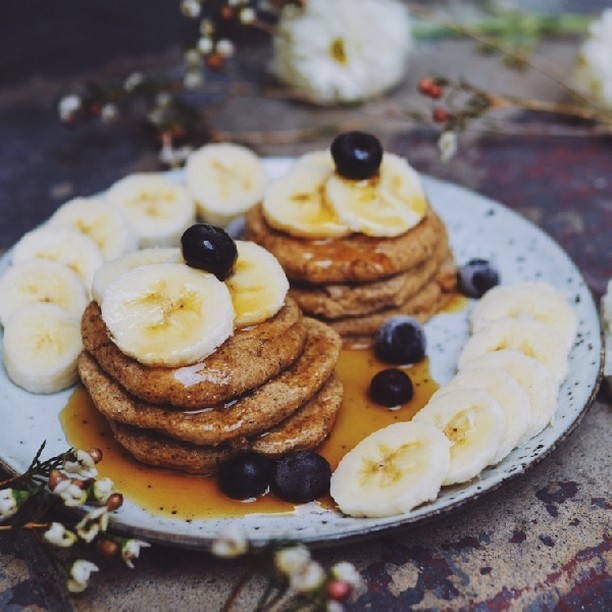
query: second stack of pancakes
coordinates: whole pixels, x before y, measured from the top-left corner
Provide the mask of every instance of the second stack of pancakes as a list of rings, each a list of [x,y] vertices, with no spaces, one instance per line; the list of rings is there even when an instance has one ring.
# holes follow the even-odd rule
[[[316,448],[331,430],[342,400],[342,386],[333,373],[342,343],[337,334],[316,320],[304,317],[294,299],[288,298],[277,314],[263,323],[240,329],[203,362],[176,368],[146,366],[122,353],[112,340],[102,318],[99,306],[92,301],[82,319],[83,352],[79,362],[79,373],[97,409],[107,418],[118,443],[142,463],[201,474],[214,474],[219,463],[241,450],[249,449],[271,456],[279,456],[289,451]]]

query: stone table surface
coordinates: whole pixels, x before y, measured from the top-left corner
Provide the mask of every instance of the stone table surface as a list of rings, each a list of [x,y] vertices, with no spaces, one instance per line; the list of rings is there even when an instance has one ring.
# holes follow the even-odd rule
[[[350,609],[357,610],[457,609],[612,610],[611,544],[612,401],[604,388],[576,432],[549,457],[519,479],[443,519],[366,542],[317,551],[316,557],[326,564],[343,559],[354,561],[367,579],[368,590]],[[262,154],[290,154],[327,144],[329,129],[363,125],[378,132],[388,147],[405,155],[421,170],[458,183],[499,200],[531,219],[559,241],[577,262],[595,295],[600,296],[612,271],[612,143],[610,139],[558,136],[539,137],[466,134],[460,154],[447,165],[438,161],[434,133],[398,117],[398,110],[424,105],[414,90],[419,77],[432,72],[464,77],[492,90],[560,100],[564,95],[554,82],[534,73],[515,73],[501,68],[498,59],[478,55],[470,42],[449,40],[419,44],[405,83],[387,98],[356,109],[317,109],[265,92],[252,84],[265,77],[266,43],[256,38],[225,76],[212,76],[203,116],[214,128],[252,145]],[[8,2],[13,23],[0,45],[0,249],[8,248],[25,230],[32,228],[69,197],[94,193],[130,171],[158,168],[156,154],[147,134],[129,117],[110,127],[92,123],[68,130],[55,119],[56,100],[74,84],[90,78],[121,78],[135,69],[173,71],[181,54],[175,42],[183,31],[173,3],[160,3],[154,12],[141,0],[129,8],[112,9],[102,0],[91,2],[85,15],[75,0],[64,3],[72,12],[63,13],[55,4]],[[115,565],[100,573],[86,594],[70,598],[61,585],[52,557],[35,537],[20,534],[0,535],[0,607],[7,610],[163,610],[168,609],[219,610],[248,561],[222,562],[203,553],[155,547],[145,552],[133,571]],[[569,74],[576,49],[576,40],[542,42],[537,52],[559,74]],[[234,609],[249,609],[264,586],[259,576],[245,590]],[[543,7],[597,10],[608,2],[538,2]],[[219,93],[235,82],[247,83],[243,93],[227,99]],[[20,35],[28,32],[32,46],[20,45]]]

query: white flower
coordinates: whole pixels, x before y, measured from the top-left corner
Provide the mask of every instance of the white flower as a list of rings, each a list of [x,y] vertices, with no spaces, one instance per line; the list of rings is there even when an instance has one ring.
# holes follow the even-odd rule
[[[152,546],[148,543],[140,540],[134,539],[129,539],[122,545],[121,550],[121,554],[122,558],[127,566],[133,569],[134,567],[133,560],[139,557],[140,551],[143,547],[144,548]]]
[[[195,18],[199,16],[201,12],[201,8],[200,3],[196,0],[182,0],[180,6],[182,13],[186,16],[191,18]]]
[[[160,150],[158,157],[161,163],[173,167],[178,167],[184,163],[193,150],[193,147],[186,145],[176,148],[173,147],[171,143],[167,142],[166,141]]]
[[[16,514],[19,508],[13,489],[8,488],[0,490],[0,521],[5,520]]]
[[[599,20],[594,21],[589,27],[589,35],[578,53],[577,64],[574,75],[574,83],[577,89],[596,102],[607,108],[612,109],[612,7],[604,10]]]
[[[93,485],[93,495],[95,499],[101,503],[105,504],[108,500],[111,495],[115,492],[115,486],[113,480],[107,477],[100,479],[95,481]]]
[[[215,48],[220,55],[224,57],[229,57],[233,55],[235,50],[234,44],[228,39],[221,39],[216,43]]]
[[[326,577],[325,572],[320,564],[314,561],[309,561],[302,570],[291,575],[289,579],[289,585],[291,589],[299,593],[305,593],[313,591],[319,588],[324,582]]]
[[[248,7],[241,10],[239,14],[239,18],[242,24],[249,24],[253,23],[256,19],[256,13],[254,9],[250,7]]]
[[[440,152],[441,161],[445,162],[449,161],[456,153],[458,149],[458,141],[456,133],[454,131],[446,130],[440,134],[437,144]]]
[[[290,576],[301,571],[307,566],[311,559],[310,551],[302,544],[297,545],[282,549],[276,552],[274,558],[275,565],[279,571],[287,576]]]
[[[213,34],[214,30],[214,26],[213,22],[209,19],[203,19],[200,23],[200,32],[202,35],[209,36]]]
[[[363,585],[363,578],[352,563],[344,561],[336,564],[331,568],[331,572],[334,577],[339,580],[342,580],[350,584],[353,590],[359,590]]]
[[[191,66],[197,66],[201,64],[201,57],[200,53],[197,49],[191,48],[186,51],[184,55],[184,59],[187,64]]]
[[[108,123],[113,121],[117,118],[118,114],[118,110],[116,104],[107,103],[102,106],[100,113],[101,120]]]
[[[75,593],[79,593],[83,591],[87,588],[91,573],[99,571],[99,568],[94,564],[86,560],[78,559],[72,565],[69,574],[69,578],[67,582],[67,587],[70,592]]]
[[[203,81],[203,77],[201,71],[197,70],[195,71],[191,70],[186,72],[183,80],[185,88],[189,89],[193,89],[197,88],[202,85]]]
[[[80,97],[74,94],[69,95],[65,96],[59,101],[58,106],[58,113],[62,121],[66,121],[70,120],[75,113],[81,108],[82,102]]]
[[[53,490],[53,493],[59,496],[67,507],[74,507],[81,506],[87,499],[87,492],[71,481],[67,479],[60,482],[57,485]]]
[[[213,41],[210,37],[206,36],[202,36],[198,41],[197,47],[200,53],[205,54],[212,52],[213,48]]]
[[[213,543],[211,547],[211,551],[215,556],[223,558],[233,558],[241,555],[247,552],[248,548],[248,542],[241,530],[237,528],[231,528],[219,535],[219,536]]]
[[[86,479],[97,477],[97,469],[93,457],[87,452],[83,450],[76,450],[71,456],[65,459],[63,463],[63,467],[66,472],[70,474],[74,474]]]
[[[273,71],[280,80],[313,99],[324,103],[360,101],[380,94],[397,84],[403,78],[407,58],[412,46],[411,23],[407,9],[397,0],[309,0],[303,9],[288,5],[283,9],[274,39]]]
[[[126,78],[123,85],[125,90],[129,92],[133,91],[135,89],[144,82],[144,75],[140,72],[133,72]]]
[[[52,522],[49,528],[44,532],[43,537],[48,543],[61,548],[67,548],[73,545],[77,539],[77,536],[71,531],[66,529],[63,524],[56,522]]]
[[[79,537],[88,543],[91,543],[99,533],[106,531],[109,522],[108,513],[108,509],[105,507],[101,507],[93,510],[86,514],[80,522],[76,526],[76,531]]]
[[[344,607],[341,603],[332,600],[327,602],[326,607],[326,612],[342,612],[346,609]]]

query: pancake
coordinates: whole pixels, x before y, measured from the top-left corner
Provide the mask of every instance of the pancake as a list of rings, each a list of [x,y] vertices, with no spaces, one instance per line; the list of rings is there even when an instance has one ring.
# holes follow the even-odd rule
[[[425,286],[437,273],[442,261],[451,257],[446,236],[438,243],[435,254],[428,260],[419,264],[411,270],[389,278],[374,282],[361,284],[345,284],[323,285],[316,287],[294,285],[291,289],[290,294],[306,314],[331,319],[336,319],[348,316],[360,316],[370,314],[385,308],[398,307],[405,303]]]
[[[342,401],[342,384],[332,375],[319,392],[293,415],[262,436],[251,440],[246,440],[239,446],[224,446],[220,447],[198,446],[172,439],[157,433],[110,421],[114,436],[118,443],[142,463],[204,475],[214,474],[219,464],[241,450],[253,450],[272,457],[279,456],[291,451],[315,449],[330,433]]]
[[[286,370],[249,394],[220,407],[188,412],[180,412],[175,409],[146,403],[129,395],[124,389],[99,367],[94,358],[86,352],[81,353],[78,364],[79,373],[84,384],[87,388],[97,409],[108,419],[146,429],[152,429],[171,437],[196,444],[217,446],[229,440],[253,435],[268,430],[287,418],[317,393],[333,372],[341,350],[341,338],[326,325],[313,319],[305,318],[304,323],[307,333],[304,349],[299,358]]]
[[[297,238],[273,229],[265,222],[260,204],[246,213],[246,239],[255,241],[275,255],[291,281],[315,284],[362,282],[374,281],[406,271],[431,258],[444,229],[443,224],[431,208],[419,224],[401,236],[390,238],[369,237],[361,234],[353,234],[347,237],[323,240],[312,240]]]
[[[216,351],[199,364],[178,368],[146,366],[123,354],[111,340],[97,304],[92,301],[83,315],[81,328],[85,350],[92,354],[102,369],[131,393],[142,400],[154,404],[172,405],[179,409],[195,409],[214,406],[232,399],[260,386],[292,364],[303,350],[306,334],[301,312],[294,300],[288,298],[283,308],[272,318],[260,324],[239,330]]]
[[[445,305],[454,294],[456,282],[456,269],[453,259],[448,259],[440,268],[436,276],[415,295],[410,298],[403,304],[398,307],[386,308],[374,313],[365,316],[347,317],[327,321],[327,324],[337,331],[343,337],[355,336],[362,337],[370,337],[375,334],[382,324],[391,316],[403,314],[413,316],[421,322],[425,322]]]

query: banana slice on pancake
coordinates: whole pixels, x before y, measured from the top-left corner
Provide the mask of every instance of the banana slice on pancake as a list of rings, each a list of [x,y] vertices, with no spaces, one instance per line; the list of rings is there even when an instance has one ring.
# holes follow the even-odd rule
[[[193,364],[205,358],[233,334],[234,310],[228,287],[213,275],[181,264],[163,263],[137,267],[124,273],[108,286],[104,292],[101,307],[102,317],[114,341],[122,352],[143,364],[171,367]]]
[[[329,204],[336,213],[340,222],[353,231],[376,237],[393,237],[403,234],[418,224],[425,215],[428,205],[417,173],[405,160],[394,154],[385,153],[377,176],[370,179],[359,181],[346,179],[334,173],[330,176],[325,185],[325,195]]]
[[[267,177],[262,163],[258,156],[247,148],[231,143],[206,145],[190,155],[186,165],[186,180],[188,188],[195,199],[200,216],[209,223],[224,226],[262,200],[267,182]]]

